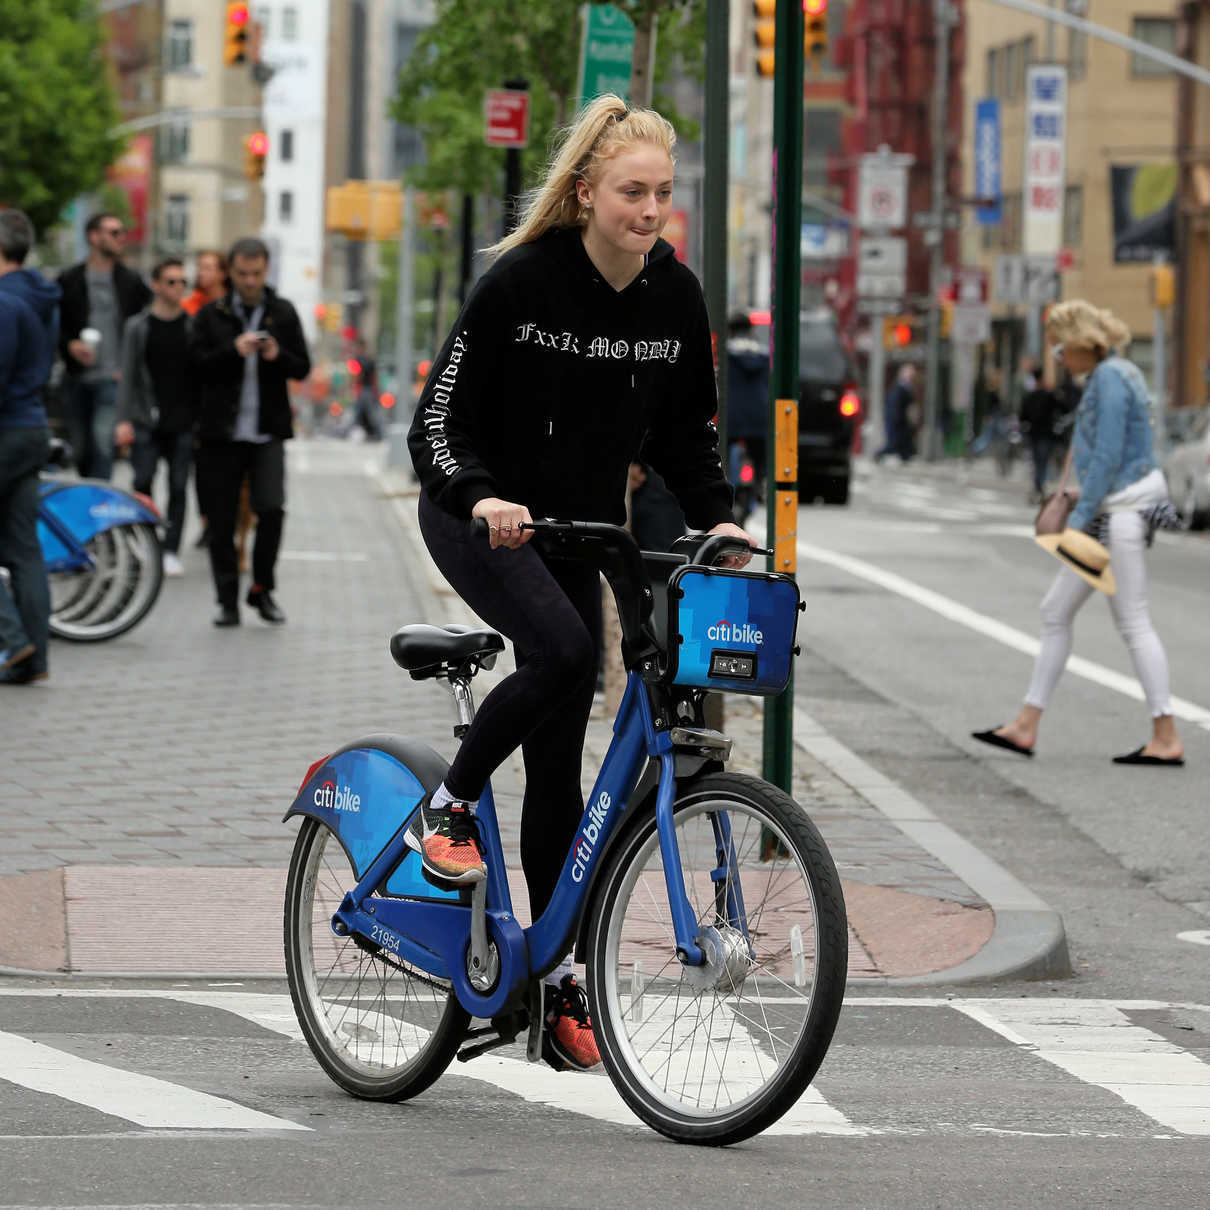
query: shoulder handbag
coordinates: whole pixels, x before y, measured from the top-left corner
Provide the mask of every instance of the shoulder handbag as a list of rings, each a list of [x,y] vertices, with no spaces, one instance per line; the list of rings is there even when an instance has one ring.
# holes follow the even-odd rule
[[[1035,519],[1035,535],[1041,535],[1062,533],[1067,527],[1068,520],[1078,498],[1078,492],[1067,492],[1066,487],[1072,465],[1073,447],[1069,447],[1062,474],[1056,491],[1044,500]]]

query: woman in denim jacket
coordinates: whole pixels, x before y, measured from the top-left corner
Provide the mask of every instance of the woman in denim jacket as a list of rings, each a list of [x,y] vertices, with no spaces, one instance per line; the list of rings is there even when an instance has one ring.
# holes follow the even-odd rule
[[[1080,484],[1080,496],[1067,524],[1090,533],[1109,548],[1118,591],[1109,600],[1116,628],[1125,641],[1149,707],[1154,729],[1150,741],[1135,751],[1112,759],[1118,764],[1183,765],[1183,747],[1173,722],[1167,658],[1149,617],[1144,552],[1158,526],[1166,526],[1174,519],[1163,474],[1153,457],[1149,394],[1139,368],[1114,352],[1131,339],[1127,327],[1109,312],[1080,299],[1053,306],[1047,318],[1046,333],[1060,362],[1072,375],[1089,375],[1074,423],[1072,464]],[[1011,723],[991,731],[973,733],[975,739],[1032,756],[1039,722],[1071,652],[1074,616],[1095,589],[1071,569],[1062,567],[1042,603],[1043,639],[1021,712]]]

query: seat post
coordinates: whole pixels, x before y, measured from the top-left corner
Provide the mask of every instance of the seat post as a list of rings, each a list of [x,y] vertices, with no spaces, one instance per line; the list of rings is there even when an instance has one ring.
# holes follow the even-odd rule
[[[448,683],[457,707],[459,722],[454,731],[455,737],[461,740],[475,715],[475,706],[469,678],[463,677],[451,677]]]

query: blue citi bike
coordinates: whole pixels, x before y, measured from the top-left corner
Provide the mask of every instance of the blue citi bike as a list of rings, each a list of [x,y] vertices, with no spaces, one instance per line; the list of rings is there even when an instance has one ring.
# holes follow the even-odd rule
[[[367,735],[322,758],[309,769],[285,818],[302,817],[289,868],[284,917],[286,970],[298,1021],[317,1060],[337,1084],[355,1097],[398,1102],[426,1090],[450,1064],[525,1039],[530,1062],[543,1054],[542,977],[573,950],[586,967],[585,985],[602,1064],[619,1093],[640,1119],[673,1140],[712,1145],[735,1143],[769,1127],[801,1097],[825,1057],[841,1007],[847,968],[847,926],[840,881],[827,848],[807,814],[785,793],[761,779],[725,771],[732,741],[704,721],[708,691],[776,695],[788,684],[801,603],[796,583],[785,575],[712,566],[712,560],[749,547],[727,535],[697,538],[668,554],[641,552],[627,531],[605,524],[540,520],[530,527],[548,558],[588,560],[610,581],[618,607],[627,680],[609,746],[549,906],[528,928],[514,913],[490,785],[474,810],[488,877],[470,889],[433,880],[404,839],[412,814],[443,779],[449,764],[427,745],[395,734]],[[456,700],[460,739],[474,716],[471,679],[493,664],[505,641],[490,629],[406,625],[391,638],[392,657],[417,680],[443,680]]]

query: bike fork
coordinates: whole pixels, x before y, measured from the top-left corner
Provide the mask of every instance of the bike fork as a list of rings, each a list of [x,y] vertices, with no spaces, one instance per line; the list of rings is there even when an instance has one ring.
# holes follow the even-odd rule
[[[688,900],[676,836],[673,809],[676,790],[675,771],[675,757],[670,751],[660,755],[661,768],[656,807],[656,818],[666,885],[674,928],[678,958],[683,965],[699,966],[705,963],[705,954],[698,943],[699,933],[698,923]]]

